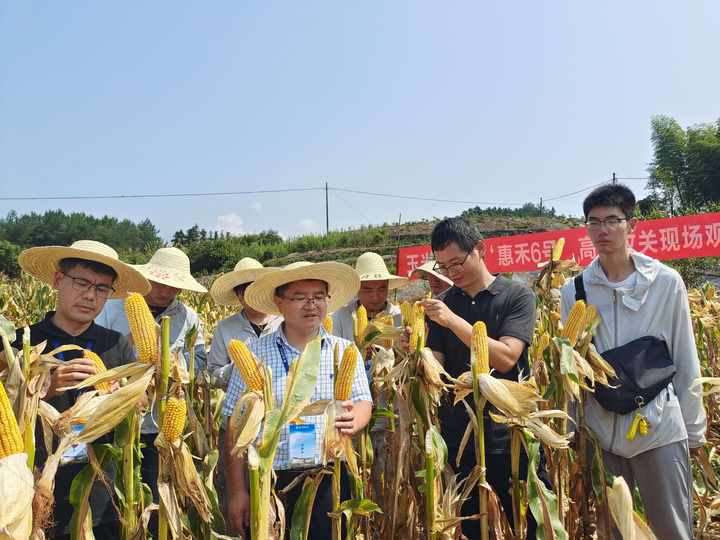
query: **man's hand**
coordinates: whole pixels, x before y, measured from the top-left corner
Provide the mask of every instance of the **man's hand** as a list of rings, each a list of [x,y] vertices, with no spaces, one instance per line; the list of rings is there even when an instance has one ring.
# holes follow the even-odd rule
[[[421,301],[424,310],[425,308],[425,313],[428,318],[443,327],[449,328],[457,321],[457,315],[451,311],[449,307],[441,300],[431,299]]]
[[[239,490],[232,494],[228,502],[228,516],[231,529],[236,533],[243,534],[245,530],[250,524],[250,504],[249,495],[246,490]]]
[[[351,436],[357,432],[355,420],[355,405],[351,400],[341,402],[341,405],[345,412],[337,416],[335,420],[335,427],[339,430],[342,435]]]
[[[96,374],[97,369],[93,361],[87,358],[77,358],[55,368],[51,375],[50,385],[46,397],[52,398],[63,393],[69,388],[73,386],[93,375]]]

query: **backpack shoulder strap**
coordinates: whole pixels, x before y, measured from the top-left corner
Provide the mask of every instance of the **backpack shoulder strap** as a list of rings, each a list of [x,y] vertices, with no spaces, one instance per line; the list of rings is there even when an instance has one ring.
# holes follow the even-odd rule
[[[581,273],[574,277],[575,291],[575,299],[576,301],[580,300],[587,301],[586,293],[584,285],[583,277]]]

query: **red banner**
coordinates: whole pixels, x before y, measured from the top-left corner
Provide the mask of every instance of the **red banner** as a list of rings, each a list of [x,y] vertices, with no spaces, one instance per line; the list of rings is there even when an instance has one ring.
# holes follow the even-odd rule
[[[720,256],[720,213],[708,213],[689,216],[651,220],[639,221],[630,237],[630,242],[634,249],[660,260]],[[586,267],[596,255],[596,251],[584,227],[491,238],[485,238],[485,262],[491,273],[506,272],[523,272],[537,270],[540,263],[548,260],[553,243],[561,237],[565,237],[564,259],[574,258],[581,265]],[[397,274],[405,276],[432,257],[430,245],[399,248],[397,252]]]

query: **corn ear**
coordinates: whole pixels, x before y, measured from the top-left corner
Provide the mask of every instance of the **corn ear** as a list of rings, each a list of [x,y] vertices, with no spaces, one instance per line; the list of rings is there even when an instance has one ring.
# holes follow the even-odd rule
[[[0,381],[0,459],[4,458],[11,455],[24,452],[24,446],[22,436],[16,419],[3,384]]]
[[[84,352],[84,357],[89,359],[95,364],[96,370],[96,374],[100,374],[107,371],[103,361],[94,351],[88,350],[86,349]],[[111,386],[109,382],[100,382],[95,385],[95,389],[99,391],[102,394],[106,394],[111,392]]]
[[[486,374],[490,372],[489,361],[489,354],[487,328],[483,321],[478,321],[474,323],[472,330],[471,345],[471,353],[474,355],[476,368],[476,374]]]
[[[172,396],[168,399],[166,407],[161,431],[166,440],[170,443],[174,443],[180,439],[184,430],[187,417],[187,405],[184,398]]]
[[[560,260],[564,248],[565,242],[565,238],[561,236],[554,244],[552,250],[552,261],[555,262]]]
[[[362,339],[365,333],[365,331],[368,325],[368,317],[366,308],[361,304],[355,312],[354,323],[354,335],[356,343],[359,343]]]
[[[577,300],[569,312],[566,322],[563,327],[562,333],[562,337],[567,338],[571,345],[574,347],[582,329],[585,318],[586,306],[584,300]]]
[[[138,293],[130,293],[125,300],[124,306],[134,344],[138,354],[139,361],[146,363],[153,363],[157,361],[159,357],[159,346],[155,320],[143,296]]]
[[[330,334],[332,334],[333,330],[333,320],[331,316],[330,315],[326,315],[326,316],[323,320],[323,326],[326,332]]]
[[[334,399],[340,401],[345,401],[350,398],[359,354],[357,349],[353,344],[345,348],[337,374],[334,387]]]
[[[228,345],[228,351],[232,360],[243,379],[247,387],[251,390],[263,393],[264,385],[264,376],[253,353],[249,350],[244,342],[240,340],[232,339]]]

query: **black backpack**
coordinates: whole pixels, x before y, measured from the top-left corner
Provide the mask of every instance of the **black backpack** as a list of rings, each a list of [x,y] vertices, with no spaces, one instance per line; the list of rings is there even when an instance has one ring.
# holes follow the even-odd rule
[[[653,336],[643,336],[622,346],[607,350],[601,355],[614,369],[617,377],[609,380],[609,387],[599,384],[595,386],[595,398],[602,407],[609,411],[620,414],[627,414],[640,408],[651,401],[672,382],[676,369],[665,341]],[[574,299],[586,301],[586,295],[582,273],[574,278],[576,292]]]

